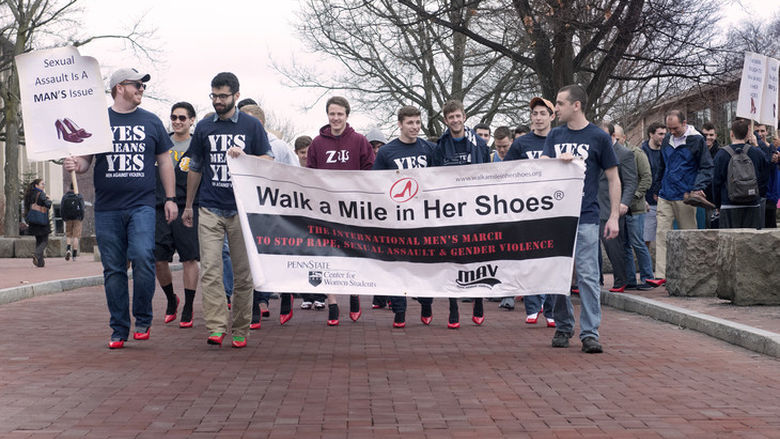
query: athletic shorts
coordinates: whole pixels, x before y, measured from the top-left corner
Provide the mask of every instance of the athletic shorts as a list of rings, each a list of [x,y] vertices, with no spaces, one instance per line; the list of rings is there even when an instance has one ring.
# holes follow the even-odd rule
[[[65,220],[66,238],[80,238],[82,233],[82,220]]]
[[[172,262],[174,252],[178,252],[180,261],[186,261],[199,260],[198,225],[198,217],[197,208],[193,208],[193,227],[186,227],[181,220],[181,216],[183,212],[183,207],[179,206],[178,218],[169,224],[165,220],[164,208],[160,207],[156,208],[155,252],[155,261],[161,262],[163,261]]]
[[[644,229],[643,236],[645,242],[652,242],[656,241],[657,217],[657,205],[649,205],[650,209],[645,217],[644,222]]]

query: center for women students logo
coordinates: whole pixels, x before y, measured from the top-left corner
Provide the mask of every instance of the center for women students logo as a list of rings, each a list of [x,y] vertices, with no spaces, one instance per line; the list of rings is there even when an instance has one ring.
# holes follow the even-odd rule
[[[399,204],[410,200],[419,192],[419,185],[417,181],[412,178],[407,177],[397,180],[391,187],[389,193],[391,199]]]

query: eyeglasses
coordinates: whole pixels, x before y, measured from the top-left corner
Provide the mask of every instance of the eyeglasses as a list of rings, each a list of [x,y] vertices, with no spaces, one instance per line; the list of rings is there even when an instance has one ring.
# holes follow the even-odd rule
[[[121,82],[120,85],[126,85],[124,86],[131,85],[135,87],[135,88],[139,90],[146,89],[146,85],[142,82],[138,81],[128,81],[126,82]]]
[[[174,122],[178,119],[181,122],[185,122],[188,118],[188,116],[182,115],[178,115],[172,114],[170,115],[170,119],[173,123]]]
[[[233,96],[234,95],[233,93],[229,94],[218,94],[210,93],[209,96],[212,100],[225,100],[229,97]]]

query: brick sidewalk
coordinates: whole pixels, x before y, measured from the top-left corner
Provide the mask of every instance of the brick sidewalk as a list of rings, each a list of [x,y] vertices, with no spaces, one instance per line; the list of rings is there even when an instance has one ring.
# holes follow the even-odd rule
[[[65,261],[64,258],[55,257],[45,258],[45,266],[41,268],[33,266],[31,258],[0,258],[0,290],[25,285],[31,283],[36,283],[48,281],[102,275],[102,262],[94,262],[92,253],[80,254],[76,261]]]
[[[222,437],[226,438],[393,437],[413,438],[486,437],[680,437],[780,437],[780,362],[702,335],[637,315],[605,308],[602,332],[605,355],[583,355],[575,338],[570,349],[550,349],[551,328],[524,325],[522,308],[506,313],[486,303],[487,323],[477,328],[468,321],[469,304],[462,304],[462,329],[446,330],[446,300],[435,301],[433,326],[425,327],[418,321],[419,307],[410,301],[407,329],[391,330],[392,312],[366,309],[360,322],[342,321],[341,327],[327,328],[325,312],[295,310],[295,317],[283,327],[278,324],[278,301],[272,301],[272,319],[250,337],[248,349],[208,347],[198,299],[194,329],[163,325],[164,295],[157,293],[151,341],[130,341],[122,351],[105,349],[110,333],[102,287],[92,287],[0,306],[0,438],[92,437],[97,438]],[[342,299],[342,318],[346,317],[346,299]]]

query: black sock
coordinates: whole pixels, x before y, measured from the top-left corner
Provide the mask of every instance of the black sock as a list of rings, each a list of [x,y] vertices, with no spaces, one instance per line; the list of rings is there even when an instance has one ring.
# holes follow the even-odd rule
[[[72,252],[73,259],[74,258],[78,256],[78,249],[73,249]]]
[[[481,298],[478,298],[474,299],[473,311],[473,315],[477,317],[483,317],[484,312],[483,307],[483,299]]]
[[[350,312],[356,312],[360,311],[360,305],[359,296],[355,295],[351,295],[350,298]]]
[[[421,316],[424,317],[431,317],[432,315],[432,304],[429,302],[420,302],[421,304]]]
[[[282,293],[280,296],[281,300],[280,307],[280,314],[283,315],[289,314],[291,312],[292,304],[292,295],[289,293]]]
[[[332,304],[328,306],[329,310],[328,320],[338,320],[339,316],[339,311],[338,304]]]
[[[252,316],[251,323],[256,323],[260,322],[260,316],[261,318],[259,303],[260,305],[261,300],[260,300],[262,293],[256,290],[253,290]]]
[[[405,312],[397,312],[396,314],[395,312],[394,323],[401,323],[405,322]]]
[[[459,315],[457,299],[453,298],[450,298],[449,301],[450,306],[449,319],[449,323],[455,323],[459,322]]]
[[[175,296],[173,288],[172,283],[167,285],[161,286],[162,289],[165,294],[169,304],[172,300],[175,304]]]
[[[174,293],[172,284],[169,284],[162,287],[167,299],[166,315],[170,315],[175,314],[177,305],[176,298]]]
[[[196,291],[189,289],[185,289],[185,303],[183,307],[182,312],[181,321],[188,322],[192,320],[193,309],[194,299]]]
[[[71,251],[72,249],[72,245],[68,244],[66,246],[66,251]]]

